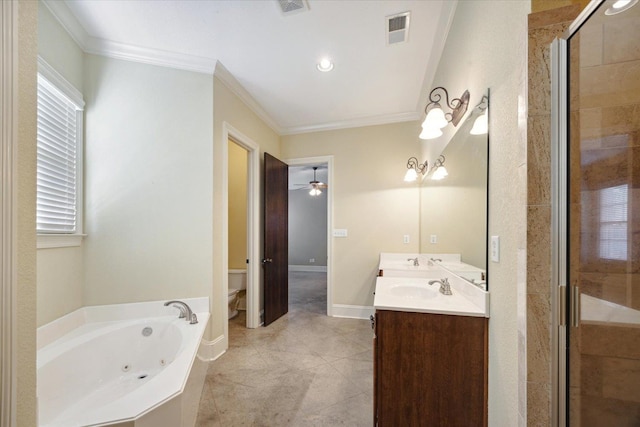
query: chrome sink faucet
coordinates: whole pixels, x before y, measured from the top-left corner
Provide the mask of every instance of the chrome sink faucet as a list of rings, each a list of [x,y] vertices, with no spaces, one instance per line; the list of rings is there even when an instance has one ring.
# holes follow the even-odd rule
[[[430,285],[434,285],[432,284],[438,283],[441,285],[439,290],[442,294],[447,295],[452,295],[452,292],[447,278],[444,278],[440,280],[431,280],[427,283]]]
[[[191,308],[184,302],[175,300],[165,302],[163,306],[167,306],[171,305],[179,309],[180,313],[178,318],[183,318],[191,324],[197,324],[198,322],[196,314],[192,312]]]
[[[413,266],[419,266],[419,258],[417,257],[415,258],[408,258],[407,261],[413,261]]]
[[[442,259],[438,259],[430,258],[429,262],[428,263],[429,266],[433,266],[435,262],[442,262]]]

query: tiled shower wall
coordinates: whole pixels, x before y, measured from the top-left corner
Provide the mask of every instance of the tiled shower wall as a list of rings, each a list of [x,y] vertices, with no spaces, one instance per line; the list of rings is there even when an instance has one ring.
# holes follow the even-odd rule
[[[552,387],[551,368],[552,364],[551,321],[551,162],[551,68],[549,47],[554,38],[559,37],[579,14],[583,6],[578,4],[537,12],[535,0],[532,4],[533,13],[529,15],[528,42],[528,80],[527,157],[527,184],[526,305],[526,425],[531,426],[548,426],[552,424]]]

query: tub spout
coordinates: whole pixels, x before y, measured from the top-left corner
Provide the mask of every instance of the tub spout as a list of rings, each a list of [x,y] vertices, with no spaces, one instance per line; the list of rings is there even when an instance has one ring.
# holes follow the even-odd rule
[[[190,324],[194,324],[198,323],[196,314],[192,312],[191,308],[184,302],[175,300],[171,300],[163,304],[166,306],[172,305],[180,310],[179,318],[185,318]]]

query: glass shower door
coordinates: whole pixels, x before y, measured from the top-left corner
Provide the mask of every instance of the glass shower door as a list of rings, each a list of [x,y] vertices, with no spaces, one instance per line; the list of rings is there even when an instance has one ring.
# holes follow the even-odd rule
[[[608,0],[603,2],[567,40],[569,92],[567,114],[567,228],[566,283],[570,288],[569,308],[574,325],[567,326],[567,424],[571,426],[640,426],[640,4],[633,6],[634,1]]]

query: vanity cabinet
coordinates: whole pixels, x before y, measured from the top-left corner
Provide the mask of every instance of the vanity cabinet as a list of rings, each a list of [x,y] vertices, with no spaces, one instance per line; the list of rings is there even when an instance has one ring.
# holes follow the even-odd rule
[[[409,426],[487,426],[487,364],[488,318],[478,317],[384,310],[377,309],[375,315],[374,334],[374,425],[382,427]]]

